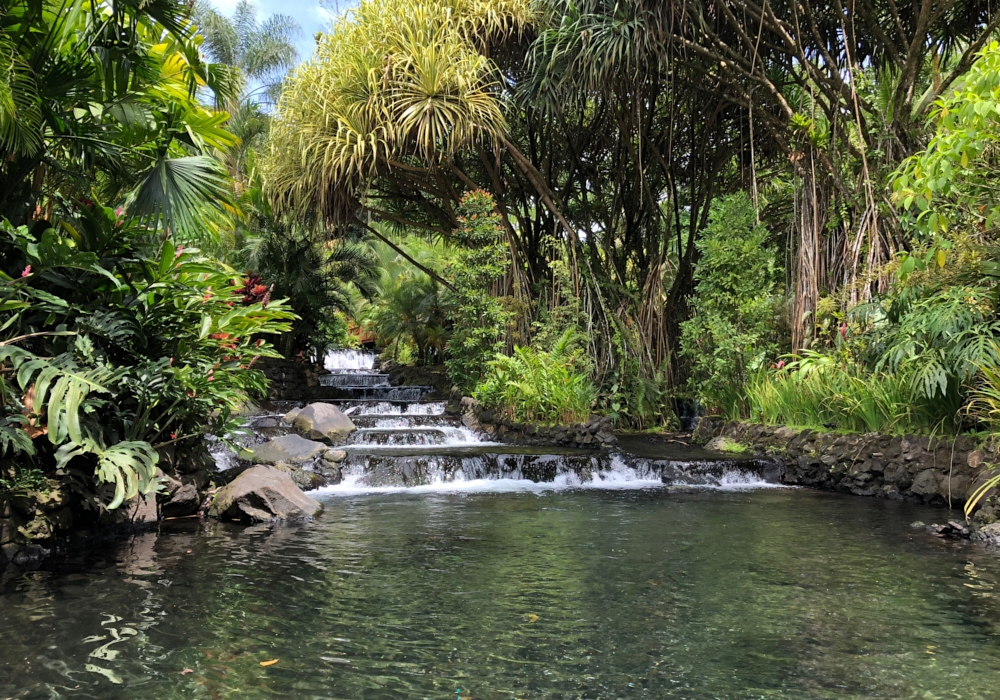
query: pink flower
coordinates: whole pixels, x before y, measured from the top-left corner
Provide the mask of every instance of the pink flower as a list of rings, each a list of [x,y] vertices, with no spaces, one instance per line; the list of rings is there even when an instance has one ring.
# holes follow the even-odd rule
[[[175,258],[179,257],[183,254],[184,248],[181,244],[176,248],[175,253]]]
[[[177,435],[176,432],[172,432],[170,435],[171,440],[172,439],[176,439]]]
[[[170,360],[169,361],[168,365],[171,366],[173,365],[174,358],[172,357],[168,359]]]
[[[779,371],[780,370],[784,368],[786,364],[784,360],[782,360],[777,363],[776,367]]]
[[[840,327],[839,330],[842,339],[846,341],[847,334],[847,330],[848,326],[847,326],[846,322],[843,322]]]
[[[29,263],[23,270],[21,274],[21,278],[24,278],[30,275],[32,270],[32,267]]]

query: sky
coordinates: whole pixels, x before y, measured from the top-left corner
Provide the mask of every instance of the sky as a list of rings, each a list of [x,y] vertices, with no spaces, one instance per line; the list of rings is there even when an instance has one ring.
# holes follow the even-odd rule
[[[305,60],[312,54],[315,34],[328,28],[336,16],[354,3],[349,0],[330,0],[324,3],[325,7],[321,7],[319,0],[254,0],[258,10],[258,20],[262,21],[273,14],[289,15],[298,22],[302,30],[297,42],[300,60]],[[238,0],[208,0],[218,11],[227,16],[231,16]]]

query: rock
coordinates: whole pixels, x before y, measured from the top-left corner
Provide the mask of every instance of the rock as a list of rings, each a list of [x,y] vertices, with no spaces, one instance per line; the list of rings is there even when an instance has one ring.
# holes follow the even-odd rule
[[[462,396],[459,403],[460,408],[463,413],[467,413],[473,411],[478,405],[478,401],[474,398],[466,396]]]
[[[302,493],[288,474],[276,468],[257,464],[244,472],[232,482],[218,490],[208,511],[209,517],[240,522],[260,522],[308,518],[317,514],[322,508],[320,503]]]
[[[913,529],[922,529],[926,527],[926,524],[922,521],[918,521],[911,522],[910,527]]]
[[[949,498],[953,501],[965,501],[969,487],[970,480],[967,476],[960,474],[949,477],[946,473],[941,480],[939,486],[939,494],[943,499],[948,500]]]
[[[57,483],[49,479],[49,483],[52,487],[45,491],[32,492],[28,494],[35,499],[37,509],[43,512],[51,511],[66,506],[70,500],[69,496],[66,492],[59,488]]]
[[[249,460],[264,464],[274,465],[281,464],[301,464],[315,458],[327,450],[328,446],[323,443],[307,439],[295,434],[281,436],[241,454],[241,456]]]
[[[157,504],[155,495],[145,496],[140,495],[124,506],[126,509],[126,517],[130,520],[133,525],[148,524],[158,522],[158,517]]]
[[[937,495],[939,488],[939,481],[937,472],[932,469],[925,469],[916,475],[910,488],[912,493],[924,496],[932,496]]]
[[[334,406],[326,403],[313,403],[303,408],[294,418],[292,423],[295,429],[305,438],[317,440],[326,440],[334,444],[341,444],[345,442],[349,434],[357,429],[351,419]]]
[[[275,468],[289,475],[296,486],[303,491],[310,491],[321,487],[326,483],[324,478],[319,474],[313,471],[309,471],[285,464],[279,464]]]
[[[973,533],[972,538],[983,542],[988,545],[995,546],[1000,546],[1000,523],[992,523],[981,526]]]
[[[11,519],[0,520],[0,545],[3,545],[14,540],[16,529],[16,523]]]
[[[18,528],[18,532],[27,540],[45,540],[50,538],[55,534],[55,530],[49,519],[44,515],[39,514],[24,525]]]
[[[967,465],[971,468],[975,469],[980,467],[983,462],[983,452],[980,450],[977,450],[970,452],[967,458]]]
[[[302,410],[301,406],[292,409],[282,417],[284,422],[291,425]]]
[[[951,520],[944,524],[933,524],[927,527],[928,532],[940,538],[963,539],[969,539],[971,535],[971,529],[965,524],[955,520]]]
[[[173,490],[170,499],[160,506],[160,512],[163,517],[168,518],[183,517],[192,515],[197,513],[201,503],[201,499],[199,495],[197,487],[192,483],[180,484],[180,486]]]
[[[720,451],[729,443],[729,439],[724,436],[719,436],[711,439],[704,445],[705,449]]]
[[[338,463],[343,461],[347,456],[347,451],[336,449],[328,449],[323,455],[324,460],[331,463]]]

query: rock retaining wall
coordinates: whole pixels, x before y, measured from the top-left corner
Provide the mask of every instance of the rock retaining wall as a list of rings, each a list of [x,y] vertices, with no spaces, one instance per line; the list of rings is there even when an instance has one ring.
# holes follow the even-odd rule
[[[262,370],[269,381],[268,398],[274,400],[308,400],[314,398],[319,388],[319,376],[321,372],[320,366],[311,363],[273,358],[264,358],[257,364],[258,368]]]
[[[970,436],[961,436],[956,439],[921,436],[847,435],[735,422],[704,417],[694,434],[695,441],[703,443],[720,436],[759,452],[776,456],[784,462],[783,482],[860,495],[941,505],[960,506],[986,477],[989,468],[998,462],[998,450],[996,444],[979,444]],[[979,517],[990,522],[1000,515],[1000,508],[987,501]]]
[[[494,440],[516,444],[533,445],[555,445],[586,448],[611,447],[618,443],[613,433],[612,417],[592,415],[586,423],[550,426],[519,423],[500,416],[494,411],[482,408],[473,398],[453,395],[447,410],[452,413],[461,413],[463,424],[470,429],[481,431]]]

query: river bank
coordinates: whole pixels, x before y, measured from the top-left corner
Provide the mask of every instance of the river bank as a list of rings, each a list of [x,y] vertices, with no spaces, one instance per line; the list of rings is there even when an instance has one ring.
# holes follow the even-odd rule
[[[908,435],[902,436],[847,434],[729,421],[710,417],[702,419],[692,437],[694,442],[711,447],[746,451],[779,459],[783,466],[782,483],[879,498],[955,508],[959,508],[985,480],[1000,458],[997,444],[991,439],[978,441],[971,436],[941,437]],[[984,524],[994,522],[1000,512],[990,498],[976,513],[976,519]]]

